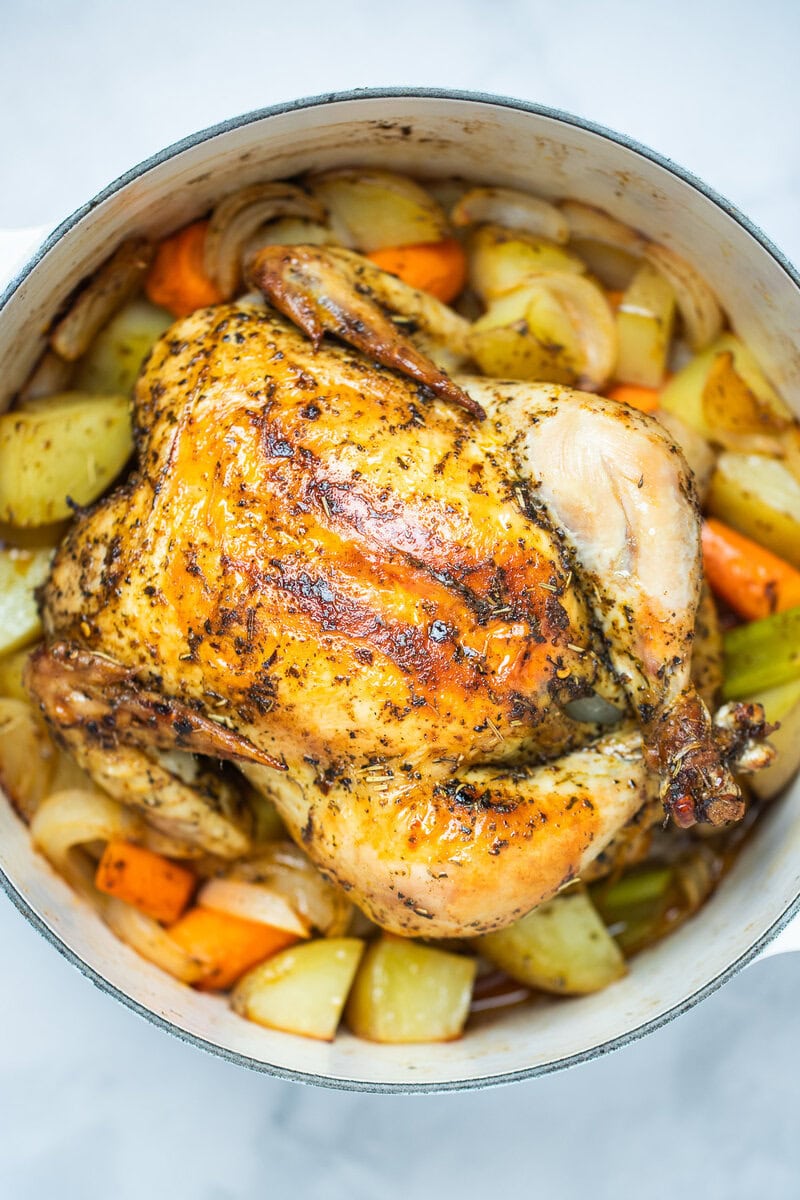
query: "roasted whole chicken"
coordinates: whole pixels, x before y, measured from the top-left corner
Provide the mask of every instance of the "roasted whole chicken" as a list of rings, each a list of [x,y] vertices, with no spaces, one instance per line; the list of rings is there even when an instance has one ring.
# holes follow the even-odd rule
[[[137,463],[127,482],[74,523],[41,596],[47,644],[32,657],[27,682],[58,737],[105,790],[213,854],[233,858],[248,847],[230,779],[192,756],[233,761],[253,786],[273,799],[296,841],[378,924],[398,932],[444,938],[505,926],[575,878],[660,793],[667,815],[680,825],[736,820],[744,805],[733,773],[758,768],[770,756],[759,706],[736,704],[711,716],[691,682],[691,656],[700,584],[699,518],[689,471],[660,424],[620,404],[565,387],[450,375],[432,362],[438,338],[457,367],[460,317],[347,252],[330,248],[271,246],[254,256],[249,278],[263,296],[201,310],[177,324],[156,346],[136,387]]]

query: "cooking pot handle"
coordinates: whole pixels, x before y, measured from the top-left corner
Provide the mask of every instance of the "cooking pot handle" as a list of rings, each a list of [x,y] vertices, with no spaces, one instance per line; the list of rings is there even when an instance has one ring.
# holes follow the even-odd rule
[[[759,962],[774,955],[782,954],[796,951],[800,951],[800,914],[796,914],[778,934],[752,961]]]
[[[41,226],[12,230],[0,229],[0,290],[7,283],[41,243],[49,230],[49,226]]]

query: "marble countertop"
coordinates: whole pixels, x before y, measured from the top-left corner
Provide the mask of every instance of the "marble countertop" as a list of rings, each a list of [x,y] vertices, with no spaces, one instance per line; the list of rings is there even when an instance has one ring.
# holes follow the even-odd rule
[[[404,1098],[320,1091],[247,1073],[172,1039],[93,989],[0,897],[4,966],[0,995],[0,1194],[7,1200],[139,1200],[144,1196],[212,1200],[278,1194],[286,1189],[303,1198],[391,1200],[423,1194],[470,1198],[522,1184],[543,1197],[692,1196],[780,1200],[800,1195],[800,1145],[797,1136],[800,956],[782,956],[757,964],[680,1020],[609,1058],[529,1083],[475,1094]],[[569,110],[633,135],[694,171],[747,212],[794,261],[800,260],[800,144],[796,130],[800,8],[789,0],[717,3],[679,0],[659,9],[627,0],[487,3],[456,0],[324,4],[311,0],[282,5],[251,0],[108,3],[101,0],[35,0],[4,8],[0,58],[0,146],[7,184],[0,191],[0,228],[52,224],[131,164],[186,133],[241,111],[301,95],[365,85],[452,86],[512,94]]]

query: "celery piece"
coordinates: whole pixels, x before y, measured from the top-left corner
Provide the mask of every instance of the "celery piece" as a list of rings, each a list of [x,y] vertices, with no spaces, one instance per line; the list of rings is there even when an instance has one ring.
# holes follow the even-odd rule
[[[620,911],[635,905],[661,900],[666,893],[673,879],[673,870],[668,867],[648,867],[644,869],[628,871],[611,885],[597,884],[596,888],[602,902],[597,905],[601,910],[605,920],[612,918]]]
[[[723,639],[725,662],[722,696],[724,700],[745,699],[760,691],[771,689],[800,677],[800,605],[784,612],[734,628],[726,633]]]
[[[670,898],[674,894],[675,872],[671,867],[654,866],[633,869],[614,882],[600,881],[590,887],[591,897],[600,915],[623,954],[630,955],[658,939],[664,927],[664,917]]]

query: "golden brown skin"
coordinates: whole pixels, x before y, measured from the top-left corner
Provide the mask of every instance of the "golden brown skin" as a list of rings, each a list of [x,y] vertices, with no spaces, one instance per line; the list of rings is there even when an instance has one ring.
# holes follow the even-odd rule
[[[595,691],[624,710],[628,700],[595,614],[590,610],[573,550],[553,530],[513,447],[519,427],[498,418],[478,424],[428,390],[345,349],[327,345],[318,351],[271,309],[235,303],[201,311],[173,327],[155,348],[136,388],[137,471],[124,486],[78,520],[58,553],[42,601],[49,650],[35,661],[29,680],[46,714],[81,762],[115,795],[130,800],[128,764],[140,803],[144,764],[179,711],[178,746],[220,724],[229,732],[228,749],[252,782],[274,797],[289,828],[317,864],[381,924],[398,931],[447,936],[501,927],[555,892],[597,854],[654,793],[638,730],[628,727],[587,745],[599,730],[569,719],[561,704]],[[94,656],[116,663],[123,685],[97,710],[90,680],[103,671]],[[198,845],[236,855],[227,831],[195,822]],[[154,696],[163,697],[164,713],[147,708]],[[693,622],[693,603],[680,620]]]

